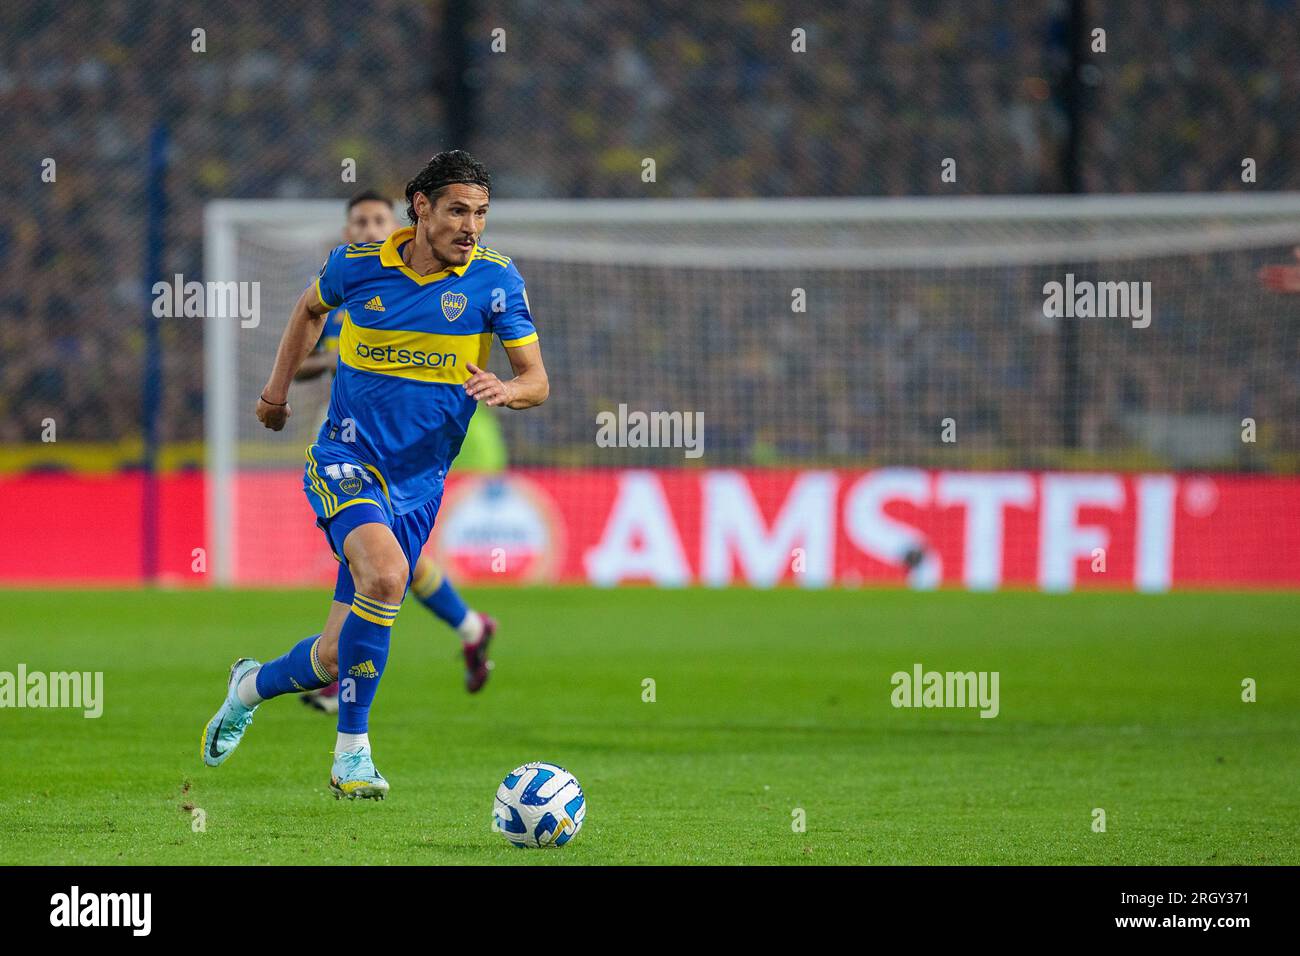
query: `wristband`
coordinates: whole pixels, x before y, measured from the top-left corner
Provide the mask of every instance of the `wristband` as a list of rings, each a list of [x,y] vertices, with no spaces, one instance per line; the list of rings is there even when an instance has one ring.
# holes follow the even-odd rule
[[[287,407],[288,403],[276,403],[266,400],[262,394],[259,394],[259,400],[269,405],[277,407]]]

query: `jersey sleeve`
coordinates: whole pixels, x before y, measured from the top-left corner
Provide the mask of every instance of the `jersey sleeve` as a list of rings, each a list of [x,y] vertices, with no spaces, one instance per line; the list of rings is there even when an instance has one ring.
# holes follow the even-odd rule
[[[323,304],[335,309],[342,305],[345,297],[345,291],[343,283],[346,245],[339,245],[329,254],[312,286]]]
[[[537,341],[538,337],[528,301],[523,278],[511,262],[506,268],[503,288],[505,295],[503,308],[492,312],[492,330],[500,339],[503,345],[508,348],[526,345]]]

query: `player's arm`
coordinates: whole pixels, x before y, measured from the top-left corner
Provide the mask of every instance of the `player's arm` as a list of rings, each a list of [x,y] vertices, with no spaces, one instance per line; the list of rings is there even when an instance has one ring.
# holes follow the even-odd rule
[[[549,382],[542,358],[539,344],[534,336],[534,341],[521,345],[505,348],[515,377],[502,382],[493,372],[480,369],[472,363],[467,363],[466,367],[471,373],[471,377],[463,386],[470,397],[489,406],[504,406],[514,409],[523,409],[542,404],[549,395]]]
[[[321,348],[315,350],[307,356],[294,377],[294,381],[302,381],[314,379],[336,367],[338,356],[338,348]]]
[[[295,381],[311,380],[326,372],[333,372],[337,367],[340,338],[347,311],[339,307],[327,314],[325,327],[321,337],[312,353],[305,359],[295,376]]]
[[[468,396],[489,406],[505,406],[515,410],[541,405],[549,395],[549,382],[542,359],[538,336],[524,287],[524,282],[516,267],[511,263],[507,266],[501,289],[506,292],[504,307],[498,311],[494,306],[491,322],[492,331],[501,339],[514,373],[514,378],[503,382],[494,374],[469,362],[466,366],[472,377],[463,384]]]
[[[283,428],[291,413],[287,399],[290,384],[321,336],[330,306],[322,302],[314,285],[304,291],[293,308],[289,321],[281,338],[272,371],[259,397],[256,408],[256,417],[268,428],[278,431]]]

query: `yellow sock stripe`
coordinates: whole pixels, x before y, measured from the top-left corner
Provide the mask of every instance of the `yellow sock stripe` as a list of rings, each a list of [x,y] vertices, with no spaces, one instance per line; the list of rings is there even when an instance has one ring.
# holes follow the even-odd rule
[[[401,603],[389,603],[380,601],[369,596],[359,592],[355,592],[354,597],[369,604],[378,609],[391,610],[396,610],[401,607]]]
[[[441,584],[443,579],[443,573],[437,565],[429,564],[421,574],[420,572],[412,583],[411,589],[419,598],[425,598],[435,592]]]
[[[391,627],[395,619],[381,617],[356,603],[351,606],[351,612],[366,621],[384,626]]]
[[[390,605],[384,602],[379,602],[364,595],[358,593],[354,595],[354,603],[361,603],[370,610],[378,614],[395,616],[400,609],[400,605]]]
[[[361,604],[353,604],[352,609],[356,611],[363,611],[367,616],[367,620],[374,619],[390,624],[395,622],[397,616],[374,611],[374,609]]]
[[[324,667],[319,660],[318,651],[321,639],[319,636],[310,649],[310,659],[313,670],[317,678],[327,685],[335,680]]]

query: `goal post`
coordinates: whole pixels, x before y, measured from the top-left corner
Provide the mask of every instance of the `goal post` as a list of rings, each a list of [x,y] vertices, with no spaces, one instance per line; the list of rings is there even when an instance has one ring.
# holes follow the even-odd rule
[[[225,586],[236,582],[238,488],[234,477],[240,468],[240,416],[249,414],[249,393],[239,387],[248,380],[249,361],[241,361],[238,336],[243,325],[227,316],[207,315],[204,320],[206,517],[210,546],[209,562],[215,583]],[[241,260],[241,243],[249,233],[264,233],[307,251],[330,248],[341,233],[341,203],[333,200],[217,200],[204,207],[204,282],[266,282],[252,264]],[[303,273],[295,293],[291,276],[274,276],[276,305],[305,287],[309,274]],[[259,296],[259,323],[270,322],[282,329],[289,313],[269,314]],[[267,337],[262,335],[256,347],[264,351]]]
[[[1131,196],[855,199],[494,201],[483,243],[513,258],[525,278],[554,385],[550,402],[537,413],[501,416],[512,464],[528,468],[807,468],[1118,469],[1296,472],[1300,467],[1300,425],[1293,420],[1299,300],[1268,293],[1254,279],[1259,265],[1288,260],[1300,239],[1300,193]],[[291,427],[276,436],[257,426],[251,411],[293,302],[341,236],[345,203],[334,200],[221,200],[205,207],[204,280],[258,283],[261,317],[255,328],[216,316],[205,319],[207,501],[211,567],[218,584],[295,583],[248,556],[273,550],[286,518],[280,505],[261,504],[262,480],[288,481],[323,414],[327,382],[295,384]],[[703,413],[706,453],[696,462],[671,449],[599,446],[593,416],[619,408]],[[1236,434],[1252,409],[1265,425],[1266,440],[1244,444]],[[1076,284],[1097,286],[1091,314],[1074,315]],[[1060,425],[1067,415],[1077,424],[1077,436]]]

